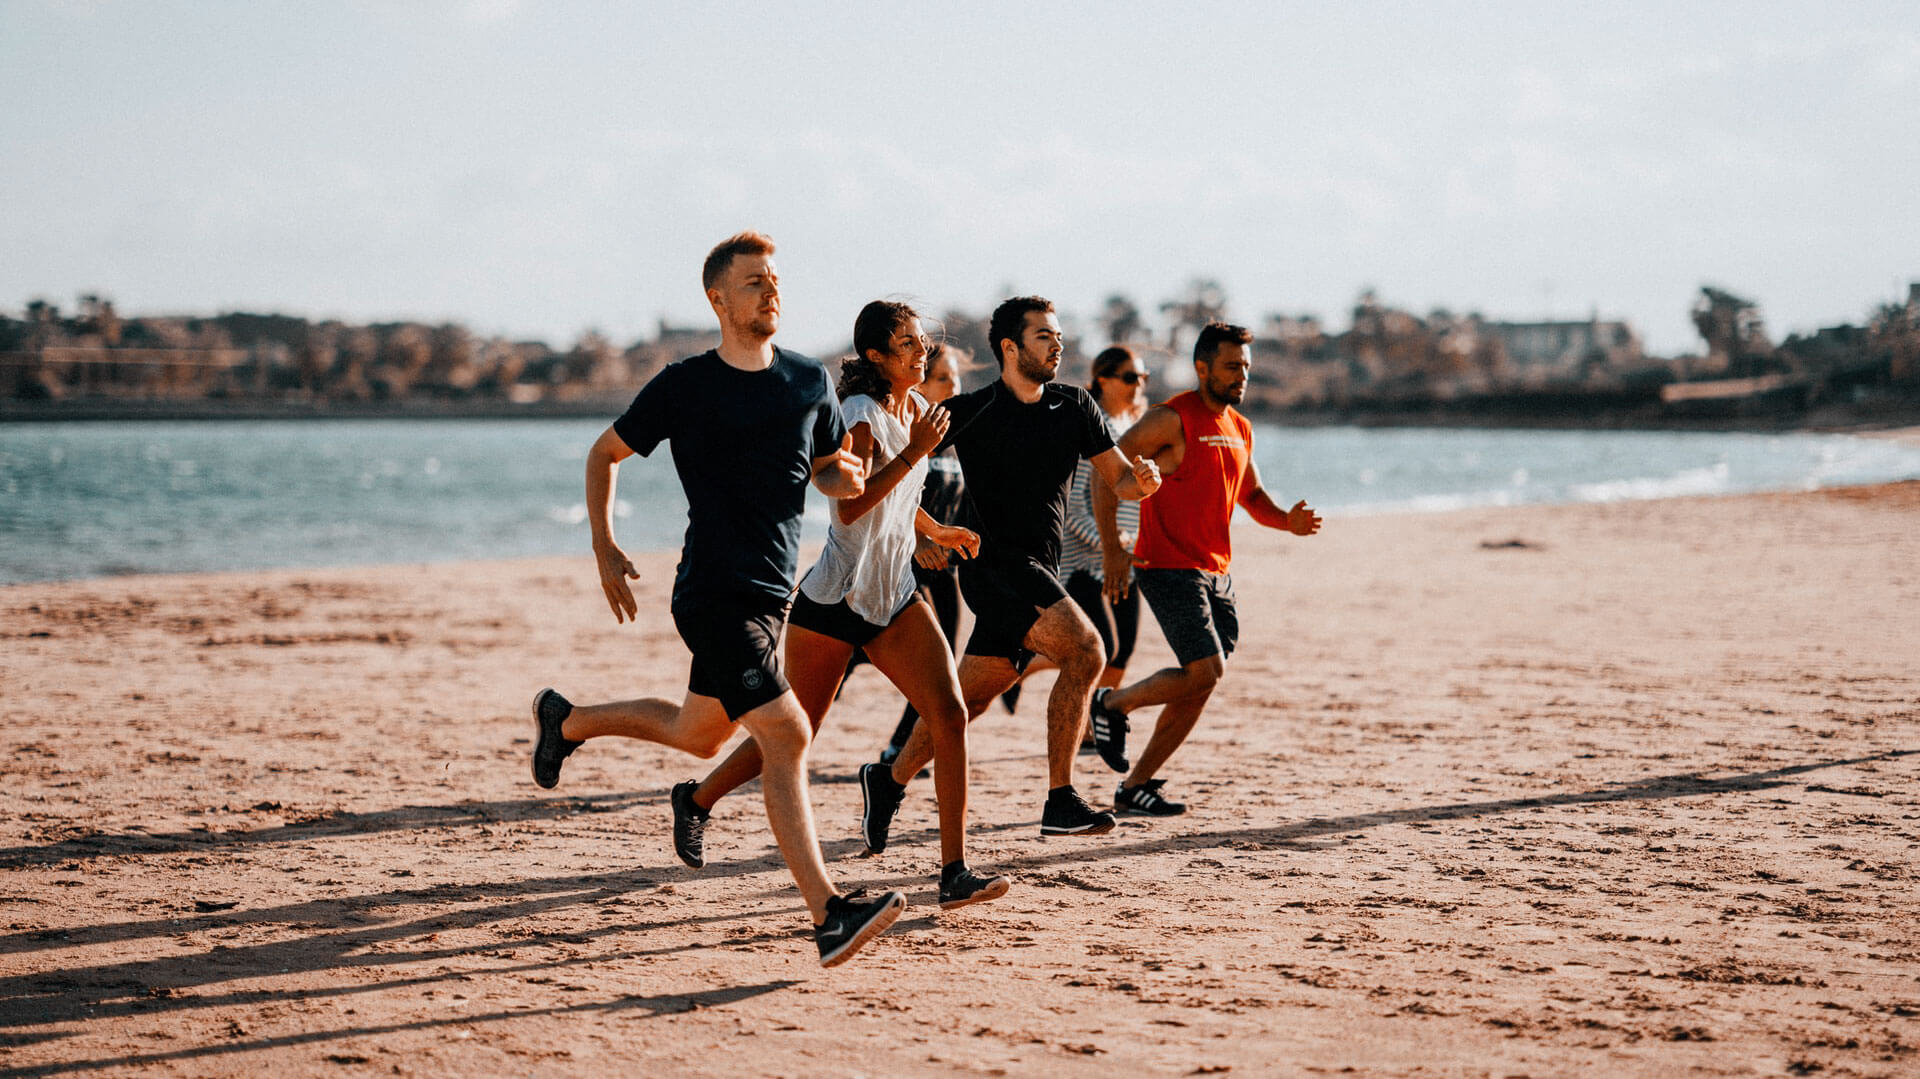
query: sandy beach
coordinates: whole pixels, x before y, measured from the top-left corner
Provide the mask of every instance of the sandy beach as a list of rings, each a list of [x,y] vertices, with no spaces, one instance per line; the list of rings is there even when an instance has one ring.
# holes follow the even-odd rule
[[[0,1071],[6,1074],[851,1076],[855,1075],[1920,1076],[1920,482],[1825,492],[1329,520],[1312,540],[1238,530],[1242,648],[1198,733],[1164,773],[1191,813],[1089,839],[1041,840],[1041,680],[1012,717],[996,710],[973,727],[973,860],[1018,878],[1003,901],[941,914],[931,783],[914,786],[885,855],[862,856],[853,769],[879,749],[899,699],[870,668],[857,672],[813,750],[814,800],[831,870],[843,886],[907,890],[903,919],[847,967],[819,970],[801,902],[772,847],[755,786],[717,808],[704,871],[684,869],[669,849],[667,789],[706,765],[641,743],[590,743],[549,794],[528,778],[528,700],[549,683],[580,701],[682,692],[686,657],[665,615],[673,556],[646,557],[639,625],[615,626],[587,558],[104,580],[1,588]],[[1082,755],[1079,785],[1109,800],[1116,776]],[[1136,670],[1169,657],[1149,629]]]

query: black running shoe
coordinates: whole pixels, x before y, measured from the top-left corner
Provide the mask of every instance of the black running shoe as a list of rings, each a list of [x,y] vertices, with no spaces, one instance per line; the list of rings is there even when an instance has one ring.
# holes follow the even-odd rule
[[[863,808],[861,821],[862,837],[870,854],[879,854],[885,849],[892,820],[903,799],[905,788],[894,781],[889,766],[877,763],[869,763],[861,767],[859,777],[863,800]]]
[[[1103,834],[1112,830],[1116,823],[1113,813],[1093,810],[1072,787],[1050,793],[1042,815],[1041,836],[1088,835]]]
[[[583,743],[564,738],[561,732],[564,722],[572,710],[572,705],[552,688],[545,688],[536,695],[532,709],[537,732],[532,758],[532,776],[541,788],[552,789],[557,785],[562,761]]]
[[[859,902],[864,890],[857,890],[845,896],[836,895],[828,900],[825,920],[814,928],[822,967],[833,967],[849,959],[866,943],[886,930],[898,917],[905,905],[905,897],[900,891],[889,891],[876,900]]]
[[[675,785],[671,791],[670,800],[673,816],[673,840],[676,854],[689,867],[697,869],[704,867],[704,829],[709,819],[710,811],[702,809],[692,798],[699,784],[693,779]]]
[[[1118,785],[1115,796],[1115,810],[1121,813],[1137,813],[1160,817],[1178,816],[1186,812],[1187,804],[1168,801],[1159,792],[1165,780],[1155,779],[1134,786]]]
[[[942,910],[950,910],[1003,897],[1010,890],[1011,879],[1004,875],[982,877],[963,866],[958,872],[950,875],[943,873],[939,888],[939,904]]]
[[[1107,707],[1105,701],[1110,689],[1104,688],[1096,690],[1091,700],[1090,707],[1092,737],[1100,757],[1114,772],[1125,773],[1130,769],[1130,762],[1126,754],[1126,742],[1130,723],[1126,714]]]

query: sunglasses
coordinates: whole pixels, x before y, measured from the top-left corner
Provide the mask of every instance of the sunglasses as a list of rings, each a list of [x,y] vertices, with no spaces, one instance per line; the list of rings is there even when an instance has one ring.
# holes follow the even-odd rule
[[[1146,383],[1150,381],[1150,374],[1143,371],[1128,370],[1123,372],[1118,372],[1105,377],[1115,378],[1130,386]]]

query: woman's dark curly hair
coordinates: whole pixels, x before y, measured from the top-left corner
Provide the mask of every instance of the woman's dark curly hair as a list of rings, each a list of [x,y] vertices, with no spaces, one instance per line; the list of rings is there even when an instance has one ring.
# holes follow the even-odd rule
[[[837,393],[842,400],[863,394],[878,400],[883,399],[892,391],[891,383],[878,365],[866,356],[869,351],[890,352],[892,336],[910,320],[918,318],[918,313],[908,304],[893,301],[875,300],[866,305],[857,316],[854,331],[854,355],[842,361]]]

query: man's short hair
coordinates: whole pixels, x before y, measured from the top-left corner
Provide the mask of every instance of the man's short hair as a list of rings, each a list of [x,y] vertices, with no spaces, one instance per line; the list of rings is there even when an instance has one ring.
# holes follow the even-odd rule
[[[1221,321],[1211,321],[1202,329],[1196,341],[1193,357],[1196,363],[1211,363],[1223,345],[1228,344],[1252,345],[1254,335],[1245,327]]]
[[[775,246],[770,237],[756,231],[748,230],[731,236],[713,248],[706,259],[703,268],[703,291],[713,289],[736,256],[771,255],[775,252]]]
[[[989,344],[997,363],[1004,367],[1004,354],[1000,343],[1005,340],[1013,340],[1018,344],[1025,322],[1026,315],[1030,313],[1051,313],[1055,311],[1053,303],[1045,298],[1030,295],[1007,299],[994,310],[990,319],[988,334]]]

